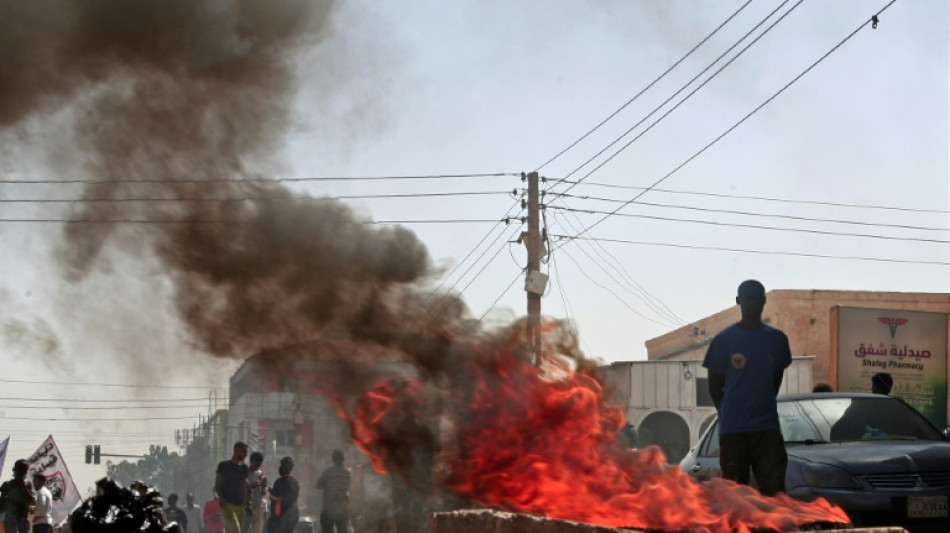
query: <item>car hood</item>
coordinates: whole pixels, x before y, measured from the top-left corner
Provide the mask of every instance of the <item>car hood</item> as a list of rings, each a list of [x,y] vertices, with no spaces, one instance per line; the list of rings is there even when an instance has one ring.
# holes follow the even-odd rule
[[[870,474],[942,471],[947,470],[950,463],[950,442],[936,441],[863,441],[854,442],[788,446],[787,451],[790,458],[812,463],[820,463],[839,467],[856,474]]]

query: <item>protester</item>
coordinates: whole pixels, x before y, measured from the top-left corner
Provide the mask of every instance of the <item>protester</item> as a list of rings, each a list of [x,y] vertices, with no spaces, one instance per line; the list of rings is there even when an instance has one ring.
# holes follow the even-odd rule
[[[54,533],[52,513],[53,496],[50,490],[46,486],[46,477],[40,472],[35,472],[32,477],[33,485],[35,492],[35,504],[33,508],[33,533]]]
[[[815,393],[829,393],[834,391],[830,384],[824,383],[819,383],[814,386],[812,392]]]
[[[13,469],[13,478],[0,485],[0,508],[4,513],[4,533],[29,533],[29,523],[28,519],[29,509],[36,501],[31,483],[26,478],[29,468],[29,463],[23,459],[15,461]]]
[[[225,524],[225,533],[242,533],[243,524],[245,519],[245,510],[249,497],[249,488],[247,480],[248,472],[247,466],[243,461],[247,457],[248,445],[239,441],[234,444],[231,459],[218,463],[214,489],[218,498]]]
[[[181,527],[182,531],[187,532],[188,528],[188,517],[185,511],[176,504],[178,504],[179,496],[175,493],[171,493],[167,498],[168,506],[164,510],[166,521],[171,522],[176,522]]]
[[[225,524],[219,502],[212,491],[212,498],[207,501],[204,506],[203,511],[204,533],[224,533],[225,529]]]
[[[872,393],[884,395],[889,395],[893,386],[893,377],[888,373],[881,372],[873,375],[871,379],[872,387]]]
[[[325,469],[318,481],[317,488],[323,490],[323,507],[320,517],[321,533],[347,533],[349,492],[351,481],[351,471],[344,466],[344,456],[342,451],[334,450],[331,455],[332,465]]]
[[[185,533],[203,533],[204,527],[204,523],[202,514],[202,510],[195,502],[194,496],[191,492],[186,495],[186,505],[184,509],[188,522],[188,526],[185,530]]]
[[[266,511],[266,507],[261,496],[266,492],[266,478],[262,473],[261,468],[263,461],[263,455],[259,452],[250,453],[250,461],[247,479],[250,491],[250,497],[248,501],[247,516],[244,527],[244,533],[261,533],[263,528],[264,518]]]
[[[271,512],[267,524],[267,533],[291,533],[295,530],[299,517],[299,511],[297,507],[297,503],[299,492],[299,484],[292,474],[294,463],[292,457],[285,457],[280,461],[279,472],[281,477],[277,479],[270,490]]]
[[[430,428],[417,421],[416,402],[411,398],[407,397],[402,400],[403,418],[392,434],[384,438],[387,451],[387,471],[391,473],[392,503],[397,533],[420,533],[426,530],[428,519],[428,506],[433,460],[436,449],[436,443]]]
[[[741,320],[715,336],[708,349],[703,364],[708,370],[709,391],[719,415],[720,461],[723,477],[746,485],[750,480],[750,469],[754,474],[761,494],[771,496],[785,491],[785,473],[788,461],[779,424],[776,398],[782,382],[784,371],[791,363],[791,354],[787,336],[781,331],[763,323],[761,317],[766,301],[765,288],[759,281],[747,280],[739,285],[736,299],[741,311]]]

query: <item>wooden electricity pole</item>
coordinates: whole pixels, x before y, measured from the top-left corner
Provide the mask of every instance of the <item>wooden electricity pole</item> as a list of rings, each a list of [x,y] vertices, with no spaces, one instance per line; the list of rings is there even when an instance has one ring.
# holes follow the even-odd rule
[[[540,262],[542,255],[542,242],[540,228],[539,176],[537,172],[530,172],[526,177],[528,184],[528,222],[527,247],[528,257],[525,288],[527,295],[527,335],[529,351],[535,363],[540,363],[541,337],[541,298],[544,292],[544,282],[538,285],[540,276]]]

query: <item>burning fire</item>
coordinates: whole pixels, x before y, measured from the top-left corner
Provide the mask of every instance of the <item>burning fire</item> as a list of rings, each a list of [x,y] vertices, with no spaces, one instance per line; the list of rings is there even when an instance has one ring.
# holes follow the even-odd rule
[[[554,378],[544,365],[537,366],[517,355],[524,352],[516,337],[469,361],[468,386],[450,396],[466,398],[444,412],[455,412],[446,425],[454,430],[442,433],[443,444],[452,449],[443,454],[438,470],[442,487],[481,506],[607,526],[704,532],[734,531],[745,532],[758,528],[787,531],[809,523],[850,523],[844,511],[822,499],[811,502],[797,501],[784,494],[766,498],[753,488],[722,479],[700,483],[667,463],[661,450],[653,446],[638,450],[625,449],[615,437],[626,421],[620,408],[608,405],[602,385],[585,370],[565,371],[562,364]],[[355,442],[369,455],[377,469],[385,471],[387,451],[381,437],[395,423],[405,397],[423,401],[427,387],[416,379],[380,384],[360,399],[350,420]]]

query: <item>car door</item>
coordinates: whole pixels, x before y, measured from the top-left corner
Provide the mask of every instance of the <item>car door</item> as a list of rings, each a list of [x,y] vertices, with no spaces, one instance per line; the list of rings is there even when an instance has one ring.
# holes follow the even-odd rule
[[[719,458],[720,454],[718,432],[718,421],[715,421],[700,440],[692,460],[687,464],[683,465],[685,471],[694,478],[700,481],[704,481],[721,476],[722,472],[720,467]]]

